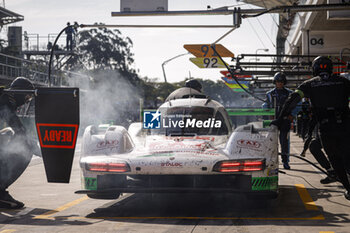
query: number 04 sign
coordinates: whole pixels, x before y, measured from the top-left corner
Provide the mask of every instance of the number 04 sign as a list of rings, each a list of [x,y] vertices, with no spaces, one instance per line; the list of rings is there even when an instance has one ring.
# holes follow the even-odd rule
[[[325,43],[324,42],[324,36],[322,35],[311,35],[309,40],[309,44],[310,48],[323,48]]]

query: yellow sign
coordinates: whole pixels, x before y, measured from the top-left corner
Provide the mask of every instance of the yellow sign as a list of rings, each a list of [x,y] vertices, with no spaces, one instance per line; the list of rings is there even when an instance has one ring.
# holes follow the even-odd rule
[[[191,63],[192,62],[200,68],[225,68],[225,65],[219,58],[215,57],[198,57],[196,58],[190,58]]]
[[[210,44],[187,44],[189,45],[184,45],[184,48],[195,56],[198,57],[218,57],[218,56],[213,49],[212,49]],[[234,54],[222,45],[220,44],[215,44],[215,48],[218,54],[222,57],[234,57]]]
[[[234,89],[241,89],[241,87],[239,84],[235,84],[225,83],[229,88]],[[249,87],[247,85],[243,84],[241,84],[242,86],[243,87],[247,89]]]

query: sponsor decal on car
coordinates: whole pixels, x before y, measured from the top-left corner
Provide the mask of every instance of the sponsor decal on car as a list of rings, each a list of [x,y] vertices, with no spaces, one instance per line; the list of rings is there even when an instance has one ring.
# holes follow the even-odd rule
[[[101,141],[96,144],[96,146],[97,150],[95,151],[107,149],[111,149],[115,148],[119,145],[119,141],[117,140],[103,140],[105,141]]]
[[[178,162],[165,162],[160,164],[162,165],[160,166],[165,167],[181,167],[184,165],[182,163]]]
[[[245,139],[239,139],[241,140],[237,140],[237,146],[243,148],[249,149],[256,150],[260,151],[261,143],[257,141]]]

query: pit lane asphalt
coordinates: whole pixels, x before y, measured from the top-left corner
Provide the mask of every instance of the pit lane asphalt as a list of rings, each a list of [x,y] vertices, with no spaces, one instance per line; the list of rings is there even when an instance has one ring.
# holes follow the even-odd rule
[[[328,185],[320,185],[319,181],[324,175],[305,162],[291,157],[291,164],[292,170],[284,170],[280,164],[280,169],[288,174],[279,174],[280,195],[275,201],[250,200],[238,195],[202,195],[164,194],[160,195],[142,194],[126,194],[116,200],[98,200],[90,199],[83,195],[73,194],[76,190],[80,189],[80,176],[79,159],[80,153],[78,144],[74,161],[70,184],[61,184],[47,183],[41,158],[34,158],[24,173],[9,189],[10,193],[17,199],[22,201],[26,204],[26,208],[19,210],[8,210],[0,209],[0,233],[21,232],[150,232],[272,232],[350,232],[350,202],[343,197],[343,190],[338,182]],[[304,143],[291,132],[291,153],[299,154]],[[315,161],[308,151],[306,158]]]

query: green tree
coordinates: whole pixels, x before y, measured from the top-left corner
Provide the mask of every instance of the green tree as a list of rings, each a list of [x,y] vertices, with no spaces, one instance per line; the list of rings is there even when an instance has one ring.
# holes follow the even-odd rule
[[[73,70],[80,70],[82,69],[90,71],[92,74],[104,70],[110,70],[117,71],[123,77],[133,84],[138,84],[140,80],[135,70],[132,66],[134,62],[133,53],[130,51],[133,45],[132,40],[128,37],[124,38],[119,30],[115,29],[112,30],[103,26],[101,23],[101,27],[89,29],[90,30],[83,30],[77,33],[76,47],[75,48],[77,55],[71,59],[68,65],[68,69]]]
[[[234,102],[238,101],[241,98],[239,94],[234,92],[224,84],[224,82],[220,80],[215,81],[204,79],[196,78],[202,85],[202,92],[206,95],[210,97],[210,98],[219,102],[225,106],[229,106]],[[188,79],[185,80],[177,83],[177,86],[182,87],[180,86],[185,86],[185,83]]]
[[[225,85],[225,83],[220,80],[219,80],[215,82],[211,80],[205,80],[201,79],[200,82],[202,83],[203,89],[203,93],[204,93],[209,96],[213,99],[217,101],[226,106],[230,106],[232,102],[236,102],[240,98],[239,94],[234,92],[229,88]]]
[[[75,82],[85,90],[84,95],[81,101],[83,121],[87,124],[102,122],[108,123],[110,122],[127,126],[128,121],[134,120],[138,115],[139,98],[143,97],[144,93],[142,89],[144,83],[139,77],[136,71],[133,67],[134,61],[133,54],[131,50],[133,45],[131,39],[127,37],[123,37],[119,30],[106,28],[101,23],[100,27],[79,31],[76,37],[76,45],[74,49],[76,55],[71,58],[67,64],[67,69],[73,71],[78,71],[92,78],[83,80],[89,83],[88,88],[84,88],[81,82]]]

